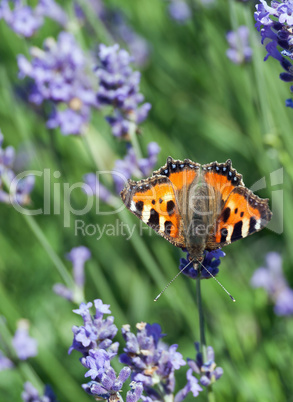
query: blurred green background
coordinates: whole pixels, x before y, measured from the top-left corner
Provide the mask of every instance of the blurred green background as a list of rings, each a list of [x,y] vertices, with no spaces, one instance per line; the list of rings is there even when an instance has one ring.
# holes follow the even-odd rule
[[[273,190],[283,190],[284,204],[276,199],[273,206],[273,213],[284,212],[284,226],[282,234],[268,229],[227,247],[218,278],[237,300],[234,304],[213,280],[203,281],[202,288],[208,345],[214,346],[217,365],[224,368],[224,375],[214,386],[216,401],[293,401],[292,362],[293,318],[276,316],[265,292],[251,288],[250,279],[255,269],[264,264],[266,252],[277,251],[282,255],[284,272],[289,284],[293,285],[292,265],[293,219],[292,110],[284,106],[289,93],[289,85],[279,80],[280,66],[273,58],[264,63],[265,49],[260,44],[259,34],[254,27],[254,4],[216,0],[208,8],[200,2],[190,2],[193,12],[193,18],[184,24],[178,24],[169,17],[167,9],[168,2],[155,0],[111,0],[105,2],[105,6],[123,11],[129,25],[149,42],[151,51],[148,63],[142,69],[141,91],[153,107],[143,126],[139,142],[144,153],[149,141],[156,141],[161,147],[157,168],[164,164],[168,155],[178,159],[189,158],[202,164],[231,158],[235,168],[242,174],[247,188],[265,176],[268,187],[256,193],[271,200]],[[64,201],[61,196],[61,215],[37,215],[35,219],[55,253],[71,271],[71,266],[64,256],[73,247],[85,245],[92,251],[92,258],[86,265],[85,297],[88,302],[98,297],[110,305],[117,327],[129,322],[134,330],[136,322],[160,323],[167,344],[177,343],[184,358],[195,356],[194,342],[199,340],[198,315],[195,299],[195,282],[181,275],[155,305],[153,299],[178,271],[179,260],[183,253],[149,230],[140,231],[141,223],[128,211],[104,216],[96,215],[94,210],[81,218],[88,224],[115,224],[118,220],[136,226],[135,233],[128,242],[124,236],[103,236],[98,242],[95,236],[83,236],[74,230],[76,217],[72,215],[70,227],[64,227]],[[67,350],[72,341],[71,325],[81,325],[81,318],[72,313],[73,305],[53,293],[52,285],[63,280],[44,247],[35,236],[24,217],[10,206],[0,204],[0,314],[6,319],[6,327],[1,326],[2,335],[6,340],[15,333],[17,319],[26,318],[31,322],[31,335],[38,339],[39,355],[22,364],[15,370],[0,372],[0,401],[19,401],[24,381],[28,379],[51,384],[60,401],[90,401],[79,385],[84,382],[84,371],[77,352],[67,355]],[[61,178],[52,180],[52,200],[54,183],[74,183],[82,181],[83,174],[96,171],[95,158],[103,168],[111,170],[115,161],[125,155],[125,143],[114,139],[101,112],[94,112],[86,140],[72,136],[63,137],[58,130],[49,132],[40,116],[16,96],[17,74],[16,54],[27,54],[30,45],[40,46],[47,36],[58,36],[59,27],[48,19],[44,26],[32,39],[26,40],[18,36],[0,20],[0,126],[5,138],[5,146],[12,145],[18,150],[30,151],[29,168],[39,170],[48,168],[61,171]],[[235,65],[226,56],[226,32],[243,24],[249,27],[253,57],[251,64]],[[83,27],[74,26],[73,32],[85,50],[102,43],[113,44],[102,22],[96,19],[95,35],[89,35]],[[32,208],[43,208],[43,180],[38,178],[32,194]],[[284,168],[284,184],[273,188],[270,184],[270,172]],[[83,208],[86,196],[78,189],[71,194],[75,208]],[[184,367],[176,378],[178,391],[185,383]],[[66,1],[63,6],[72,14],[72,2]],[[205,401],[207,397],[205,391],[198,396],[198,401]],[[86,143],[91,146],[91,156]],[[122,341],[120,331],[117,338]],[[103,206],[109,212],[111,207]]]

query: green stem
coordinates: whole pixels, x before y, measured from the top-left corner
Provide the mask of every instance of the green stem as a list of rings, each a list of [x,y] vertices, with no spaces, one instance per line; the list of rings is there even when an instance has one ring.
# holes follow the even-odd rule
[[[75,285],[73,280],[70,275],[69,275],[65,266],[59,257],[55,252],[45,236],[43,232],[37,223],[34,219],[32,215],[21,214],[32,231],[43,247],[54,264],[65,283],[68,288],[73,289]]]
[[[204,315],[202,302],[201,293],[201,281],[199,277],[196,281],[196,289],[197,301],[199,316],[200,338],[200,350],[202,354],[204,364],[207,360],[207,348],[205,335],[204,320]],[[215,396],[212,389],[211,385],[207,387],[208,397],[208,401],[211,402],[215,402]]]

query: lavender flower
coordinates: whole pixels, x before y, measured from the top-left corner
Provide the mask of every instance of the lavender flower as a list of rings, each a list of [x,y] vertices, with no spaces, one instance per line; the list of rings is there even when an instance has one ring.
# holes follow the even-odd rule
[[[29,175],[20,179],[18,179],[13,169],[13,165],[15,161],[15,151],[13,147],[9,145],[5,150],[2,146],[4,138],[0,130],[0,202],[7,203],[7,204],[14,203],[21,205],[26,205],[30,203],[30,194],[34,186],[35,180],[33,175]]]
[[[12,340],[12,344],[19,359],[21,360],[25,360],[29,358],[29,357],[33,357],[37,355],[37,340],[29,336],[28,330],[29,328],[29,324],[27,320],[20,320],[18,323],[18,327]]]
[[[226,34],[227,41],[230,47],[226,52],[227,56],[233,63],[238,64],[242,64],[250,61],[252,56],[252,50],[249,44],[249,31],[248,27],[244,26],[240,26],[236,31],[231,31]]]
[[[4,370],[10,369],[14,367],[14,365],[12,361],[4,355],[2,351],[0,349],[0,372]]]
[[[293,290],[289,287],[287,282],[283,275],[282,266],[282,259],[279,253],[271,252],[266,255],[266,267],[261,267],[256,270],[253,275],[251,279],[251,285],[256,288],[261,287],[265,289],[270,298],[275,304],[274,309],[275,313],[280,316],[289,315],[293,315]]]
[[[202,390],[203,390],[199,384],[198,383],[198,379],[192,375],[193,371],[191,367],[186,373],[187,383],[184,388],[177,393],[174,400],[176,402],[180,402],[186,398],[188,393],[191,392],[193,396],[193,397],[197,397]]]
[[[179,23],[183,24],[184,23],[190,19],[192,15],[191,10],[187,3],[183,0],[171,0],[171,1],[168,8],[169,9],[169,13],[172,19]]]
[[[177,350],[177,345],[173,345],[168,347],[159,341],[164,336],[161,332],[161,327],[157,324],[152,324],[141,323],[136,326],[138,331],[136,336],[131,332],[129,325],[124,325],[122,329],[122,334],[126,342],[126,346],[124,349],[124,353],[120,355],[120,362],[129,366],[132,370],[132,380],[142,383],[145,391],[148,395],[160,400],[159,393],[155,388],[156,384],[160,384],[160,388],[167,394],[171,394],[174,390],[175,384],[174,372],[182,366],[186,364],[181,355]]]
[[[28,98],[30,102],[40,105],[46,102],[50,104],[52,110],[46,125],[50,128],[60,127],[62,134],[67,135],[71,134],[76,135],[80,134],[90,119],[90,114],[91,108],[98,108],[94,87],[89,74],[90,70],[89,61],[76,42],[73,36],[66,32],[61,32],[56,43],[51,37],[44,42],[43,50],[34,47],[30,49],[31,57],[30,61],[23,55],[18,56],[19,77],[22,78],[28,77],[33,84],[31,86],[31,92]]]
[[[87,260],[91,258],[91,253],[89,249],[83,246],[73,248],[67,256],[68,260],[72,261],[73,267],[73,274],[75,282],[77,286],[82,287],[84,286],[84,265]]]
[[[223,370],[221,367],[217,367],[215,361],[213,348],[210,346],[207,347],[207,358],[205,362],[204,362],[202,353],[200,351],[200,346],[198,342],[195,345],[197,351],[195,360],[187,359],[187,363],[194,373],[200,375],[200,384],[207,387],[219,379],[223,374]],[[189,372],[189,376],[191,375]],[[190,382],[190,377],[189,380]]]
[[[126,155],[123,160],[117,160],[114,167],[113,172],[113,178],[115,186],[117,193],[119,193],[123,190],[124,186],[128,179],[132,177],[141,178],[146,177],[150,175],[157,161],[157,156],[160,150],[160,148],[156,142],[152,142],[148,144],[148,157],[146,158],[138,159],[133,148],[129,147]]]
[[[90,370],[85,374],[85,377],[91,377],[92,381],[87,384],[82,384],[85,391],[92,395],[96,395],[104,399],[110,400],[111,396],[116,396],[120,392],[125,381],[127,380],[131,373],[131,370],[127,367],[123,367],[118,376],[116,374],[113,368],[111,367],[110,362],[112,355],[102,349],[97,350],[90,350],[88,356],[82,359],[82,364]]]
[[[144,99],[143,95],[139,93],[140,72],[134,72],[130,66],[131,58],[127,51],[120,49],[118,44],[108,47],[101,44],[99,50],[99,60],[100,64],[97,68],[96,73],[99,79],[99,89],[97,95],[98,102],[102,105],[110,105],[114,107],[113,113],[106,118],[112,128],[112,132],[114,136],[128,138],[132,132],[136,132],[138,124],[145,120],[151,107],[150,103],[145,103],[140,106]]]
[[[77,314],[81,315],[85,324],[79,327],[73,326],[72,330],[74,335],[73,343],[69,350],[69,354],[74,350],[81,352],[85,357],[89,355],[89,351],[93,349],[103,349],[110,353],[110,352],[116,354],[118,349],[118,343],[113,343],[112,340],[115,336],[118,330],[114,323],[114,317],[110,316],[103,320],[103,314],[110,314],[109,305],[103,304],[101,300],[98,299],[94,301],[96,311],[94,316],[91,316],[89,309],[92,307],[92,303],[81,303],[79,310],[72,310]]]
[[[11,2],[7,0],[2,0],[0,4],[0,19],[3,19],[16,33],[25,37],[30,37],[34,35],[39,28],[43,25],[45,16],[46,16],[56,21],[61,25],[65,26],[67,22],[67,16],[61,7],[52,0],[40,0],[35,9],[25,5],[23,1],[19,0],[15,0]],[[15,6],[12,10],[10,7],[11,3]]]
[[[93,173],[89,173],[84,176],[84,184],[83,189],[85,193],[89,196],[95,196],[99,198],[99,199],[108,204],[114,206],[115,204],[115,198],[107,188],[101,183],[97,177],[97,175]]]
[[[83,298],[84,282],[84,264],[91,256],[89,249],[83,246],[73,248],[67,256],[68,260],[72,261],[73,267],[73,276],[75,284],[76,285],[74,289],[69,289],[62,284],[58,283],[53,286],[53,291],[60,296],[68,300],[78,302]]]
[[[24,390],[21,395],[22,400],[25,402],[57,402],[57,400],[55,395],[53,391],[49,385],[45,386],[44,394],[42,397],[39,393],[33,386],[30,382],[26,382],[24,385]]]
[[[266,46],[266,49],[268,53],[264,60],[267,60],[269,56],[271,56],[279,61],[282,67],[286,72],[280,73],[280,79],[286,82],[290,82],[293,81],[293,69],[292,64],[288,59],[292,60],[293,58],[292,48],[293,38],[292,27],[293,23],[292,10],[292,1],[290,0],[279,1],[275,0],[271,2],[271,6],[268,5],[266,1],[260,0],[260,4],[256,5],[256,11],[254,15],[256,22],[255,27],[261,32],[262,44],[266,38],[270,41]],[[286,106],[291,107],[292,103],[290,99],[286,101]],[[293,91],[293,86],[291,86],[291,91]],[[279,50],[280,48],[284,50]]]
[[[207,270],[214,276],[218,275],[219,270],[218,268],[221,262],[220,258],[224,257],[226,255],[221,249],[217,249],[209,252],[205,250],[205,255],[202,264],[203,265],[197,264],[197,269],[195,269],[192,262],[190,262],[189,253],[187,253],[186,258],[181,258],[180,261],[179,269],[184,271],[182,273],[191,278],[196,279],[200,272],[200,279],[207,279],[211,278]]]

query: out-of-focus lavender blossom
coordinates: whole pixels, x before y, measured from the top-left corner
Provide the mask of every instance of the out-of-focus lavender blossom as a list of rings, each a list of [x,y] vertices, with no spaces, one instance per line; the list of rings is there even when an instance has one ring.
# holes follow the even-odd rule
[[[116,160],[115,165],[113,171],[113,178],[115,186],[117,193],[120,193],[123,189],[125,184],[130,177],[135,177],[139,179],[150,175],[157,161],[157,156],[160,151],[160,148],[156,142],[150,142],[147,147],[148,157],[144,158],[138,159],[133,148],[129,146],[126,156],[121,160]]]
[[[100,182],[95,173],[89,173],[85,175],[84,176],[84,182],[83,189],[85,193],[89,196],[95,196],[97,197],[104,202],[110,205],[115,206],[116,201],[115,198],[107,188]]]
[[[181,272],[192,279],[197,279],[200,272],[200,279],[208,279],[212,277],[207,271],[207,270],[214,276],[218,275],[219,270],[219,266],[221,262],[220,258],[224,257],[226,254],[220,249],[217,250],[210,251],[205,251],[204,261],[203,259],[202,265],[198,264],[197,270],[193,266],[193,262],[191,262],[189,257],[189,253],[187,253],[186,258],[181,258],[180,261],[179,269],[184,271]]]
[[[112,132],[114,136],[128,138],[137,131],[137,126],[145,120],[151,107],[149,103],[140,104],[144,101],[144,96],[139,92],[140,74],[138,71],[133,71],[130,65],[132,60],[128,52],[124,49],[120,49],[118,44],[107,47],[101,43],[98,54],[99,60],[99,65],[97,66],[96,73],[99,79],[99,89],[97,93],[98,102],[102,105],[106,106],[108,105],[114,108],[113,113],[106,118],[112,128]]]
[[[207,387],[219,379],[223,374],[223,370],[221,367],[217,367],[215,361],[214,351],[211,346],[207,346],[206,357],[206,362],[204,362],[202,353],[200,351],[200,344],[196,341],[195,346],[197,351],[195,360],[187,359],[187,362],[189,366],[195,374],[200,375],[200,384]]]
[[[4,370],[10,369],[14,367],[14,365],[12,361],[7,357],[5,356],[1,350],[0,351],[0,372]]]
[[[84,285],[84,265],[87,260],[91,258],[91,254],[90,250],[86,247],[82,246],[74,248],[67,255],[67,259],[72,262],[73,266],[73,274],[74,280],[77,286],[79,287],[83,287]]]
[[[30,203],[30,194],[33,189],[35,183],[35,179],[33,175],[28,175],[22,178],[18,179],[13,169],[13,167],[15,160],[15,151],[13,147],[9,146],[4,149],[3,144],[4,139],[3,135],[0,130],[0,202],[7,203],[7,204],[14,203],[21,205],[26,205]]]
[[[141,323],[137,325],[137,335],[133,334],[130,330],[129,324],[122,327],[122,334],[126,342],[126,346],[124,349],[124,353],[120,355],[120,362],[129,366],[132,371],[132,380],[142,383],[145,391],[147,395],[160,399],[158,389],[155,388],[159,383],[159,388],[164,390],[166,395],[173,393],[175,385],[174,371],[186,364],[181,355],[177,350],[178,345],[173,345],[169,347],[159,340],[165,335],[161,333],[160,324],[152,324]]]
[[[91,258],[91,254],[89,249],[83,246],[81,246],[72,249],[67,255],[67,259],[71,261],[73,266],[73,276],[75,284],[75,289],[68,289],[65,285],[58,283],[53,286],[53,291],[60,296],[68,300],[78,302],[83,298],[84,282],[84,266],[86,261]]]
[[[24,402],[57,402],[56,396],[50,386],[46,385],[45,387],[44,394],[40,395],[36,388],[29,382],[24,383],[24,390],[21,395],[21,397]]]
[[[148,62],[150,54],[150,48],[149,44],[146,39],[136,33],[127,23],[124,16],[121,12],[112,12],[109,10],[105,10],[103,14],[103,19],[110,31],[117,40],[123,40],[127,45],[129,49],[130,53],[133,57],[133,61],[137,66],[142,67]]]
[[[25,37],[32,37],[36,32],[44,23],[44,17],[48,17],[56,21],[64,27],[67,23],[67,16],[63,9],[53,0],[40,0],[34,9],[29,6],[27,6],[23,0],[16,0],[12,1],[4,0],[0,0],[0,19],[3,19],[16,33]],[[13,4],[13,8],[9,8],[11,4]]]
[[[96,97],[96,90],[93,77],[91,77],[91,63],[76,42],[74,37],[69,33],[65,32],[61,32],[58,37],[57,43],[54,39],[49,38],[44,42],[43,49],[32,47],[30,50],[31,60],[29,60],[23,55],[18,56],[19,77],[23,79],[26,77],[31,80],[30,93],[28,98],[30,102],[40,105],[46,102],[50,104],[51,108],[51,113],[46,125],[50,128],[60,127],[62,134],[67,135],[77,135],[82,133],[85,126],[90,119],[91,108],[98,108],[98,103]]]
[[[293,68],[292,64],[288,59],[293,60],[293,55],[292,51],[293,35],[292,28],[293,22],[292,9],[292,0],[287,0],[281,1],[275,0],[271,2],[271,6],[269,6],[265,0],[260,0],[259,4],[256,5],[256,11],[254,15],[256,22],[255,27],[256,25],[257,30],[261,32],[262,42],[263,44],[266,39],[269,41],[266,45],[267,54],[264,60],[268,60],[269,55],[279,61],[282,67],[286,72],[280,73],[280,79],[286,82],[293,82]],[[292,103],[291,99],[286,101],[286,106],[291,107]],[[293,86],[291,86],[291,93],[293,90]]]
[[[190,8],[188,4],[183,0],[171,0],[171,1],[168,7],[169,13],[172,19],[179,23],[183,24],[184,23],[191,19],[192,13]]]
[[[115,336],[118,330],[114,323],[114,317],[112,316],[103,319],[103,314],[110,314],[109,305],[103,304],[101,300],[97,298],[94,302],[96,311],[94,316],[91,315],[90,310],[92,303],[81,303],[80,308],[73,311],[83,317],[84,325],[80,326],[73,326],[72,330],[74,335],[73,343],[69,350],[69,354],[74,350],[81,352],[86,357],[91,349],[97,350],[102,349],[110,353],[116,354],[118,349],[119,343],[113,343],[112,340]]]
[[[242,64],[251,61],[252,54],[252,50],[249,43],[249,31],[248,27],[244,26],[240,26],[236,31],[231,31],[227,33],[226,38],[228,43],[230,47],[226,52],[227,57],[235,64]]]
[[[18,327],[12,340],[12,344],[15,351],[17,355],[20,360],[25,360],[29,358],[29,357],[33,357],[37,355],[37,340],[29,336],[29,324],[27,320],[22,319],[18,323]]]
[[[282,258],[277,252],[271,252],[266,255],[266,267],[261,267],[256,270],[253,275],[251,279],[251,285],[256,288],[261,287],[265,289],[270,298],[275,304],[274,309],[275,313],[280,316],[289,315],[293,315],[293,290],[289,287],[287,282],[283,274],[282,267]]]

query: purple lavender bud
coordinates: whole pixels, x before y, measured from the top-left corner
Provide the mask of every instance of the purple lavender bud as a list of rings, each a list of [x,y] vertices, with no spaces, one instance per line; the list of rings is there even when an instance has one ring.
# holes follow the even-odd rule
[[[83,186],[83,189],[88,196],[92,196],[94,195],[106,203],[110,202],[111,198],[112,200],[112,195],[108,189],[100,183],[100,182],[97,178],[96,174],[92,173],[87,173],[84,177],[85,186]]]
[[[110,307],[110,305],[104,304],[103,303],[101,299],[97,299],[95,300],[94,301],[94,305],[96,309],[96,311],[95,318],[97,319],[101,318],[104,314],[111,314]]]
[[[14,365],[12,361],[4,355],[2,351],[0,349],[0,372],[4,370],[10,369],[14,367]]]
[[[30,337],[28,333],[29,325],[27,320],[20,320],[18,324],[18,327],[12,340],[12,344],[19,359],[21,360],[25,360],[29,358],[29,357],[33,357],[37,355],[37,342],[34,338]]]
[[[252,50],[249,44],[249,29],[245,26],[241,26],[235,31],[230,31],[226,36],[227,41],[230,47],[226,52],[227,56],[232,62],[236,64],[240,64],[251,61],[252,54]]]
[[[133,382],[135,381],[131,382],[130,387],[132,388],[130,392],[129,390],[126,395],[126,402],[136,402],[141,398],[143,390],[143,384],[139,382]]]
[[[45,387],[44,394],[42,397],[29,381],[24,384],[24,390],[21,395],[22,400],[25,402],[57,402],[56,396],[50,386],[46,385]]]
[[[172,19],[179,23],[183,24],[184,23],[191,18],[191,11],[188,5],[185,1],[181,0],[171,0],[171,1],[169,5],[169,13]]]
[[[200,345],[198,342],[194,344],[197,352],[195,360],[187,359],[187,362],[190,368],[191,372],[188,373],[190,380],[193,372],[201,376],[200,381],[201,385],[206,386],[206,387],[213,383],[221,377],[223,373],[223,369],[220,367],[216,367],[216,364],[214,360],[214,349],[210,346],[207,347],[207,361],[204,361],[202,354],[200,351]]]
[[[62,8],[53,0],[39,0],[39,2],[35,10],[37,14],[41,16],[45,16],[56,21],[57,22],[62,26],[66,26],[68,19],[66,14]]]
[[[10,21],[6,21],[10,27],[12,29],[18,34],[27,37],[31,37],[43,24],[43,18],[35,14],[31,7],[25,6],[16,6],[12,14]]]
[[[193,397],[197,397],[199,394],[199,392],[203,391],[203,390],[198,383],[198,382],[197,378],[192,375],[192,369],[189,369],[186,374],[187,382],[186,386],[176,394],[174,401],[175,402],[180,402],[184,400],[189,392],[193,393]]]
[[[72,290],[67,288],[65,285],[59,283],[55,283],[57,284],[54,284],[53,289],[54,293],[62,297],[67,300],[72,301],[73,301],[73,292]]]
[[[73,265],[73,272],[74,280],[75,282],[78,287],[83,287],[84,285],[84,265],[87,260],[91,258],[91,254],[88,248],[84,247],[85,246],[81,246],[79,247],[73,248],[67,255],[67,259],[71,261]]]

